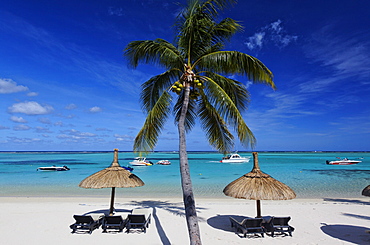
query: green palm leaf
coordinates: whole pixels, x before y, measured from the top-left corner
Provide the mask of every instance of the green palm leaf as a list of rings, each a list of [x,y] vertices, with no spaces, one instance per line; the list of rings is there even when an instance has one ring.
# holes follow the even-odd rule
[[[209,93],[208,98],[211,104],[213,104],[215,108],[222,118],[226,118],[225,122],[235,129],[239,138],[241,143],[245,146],[251,145],[253,147],[255,144],[255,138],[253,134],[246,124],[240,112],[233,101],[230,97],[222,88],[219,84],[210,78],[205,78],[208,80],[207,87]]]
[[[233,135],[229,132],[228,128],[225,122],[218,112],[207,99],[207,96],[204,94],[202,94],[202,100],[199,106],[199,116],[203,130],[206,132],[206,135],[211,146],[223,153],[229,152],[233,149],[234,145],[234,139]]]
[[[233,79],[220,75],[216,73],[209,72],[205,72],[206,76],[210,78],[218,84],[225,92],[230,98],[233,102],[240,112],[242,112],[246,110],[250,100],[250,95],[245,85]]]
[[[128,44],[124,51],[125,51],[124,56],[129,60],[129,64],[134,67],[138,66],[139,62],[156,64],[162,66],[168,69],[175,67],[182,68],[183,66],[183,59],[179,51],[170,43],[162,39],[157,39],[153,41],[149,40],[143,41],[134,41]]]
[[[142,84],[141,100],[142,106],[144,111],[147,112],[151,111],[156,104],[158,100],[162,93],[170,88],[173,83],[177,80],[181,73],[178,69],[170,69],[163,73],[158,75],[151,78],[146,82]]]
[[[211,71],[215,73],[235,74],[239,75],[246,76],[251,80],[257,82],[264,83],[269,85],[275,89],[275,85],[273,81],[272,82],[273,77],[272,72],[260,61],[254,57],[240,52],[234,51],[220,51],[205,55],[198,60],[196,66],[197,64],[198,69]]]
[[[134,144],[134,148],[133,146],[135,152],[147,152],[152,150],[155,146],[157,142],[160,133],[168,117],[170,112],[171,96],[167,92],[163,92],[153,107],[148,113],[144,124],[142,128],[139,132],[135,139]]]
[[[154,149],[164,125],[170,114],[172,107],[179,134],[179,150],[181,181],[186,215],[190,240],[191,244],[200,244],[200,234],[198,226],[186,149],[186,135],[194,126],[198,118],[211,146],[223,153],[230,152],[234,146],[234,137],[229,128],[234,130],[243,146],[254,146],[256,140],[253,134],[246,124],[241,113],[246,110],[249,102],[249,93],[245,85],[229,77],[229,75],[239,75],[248,77],[251,81],[265,84],[275,89],[272,73],[264,64],[255,57],[236,51],[223,51],[226,42],[237,32],[242,30],[242,26],[235,20],[227,18],[218,22],[219,12],[229,5],[235,4],[236,0],[188,0],[188,4],[180,13],[177,18],[176,27],[177,32],[174,45],[162,39],[135,41],[129,43],[124,51],[124,55],[132,67],[136,68],[139,63],[152,64],[165,68],[165,72],[149,79],[142,85],[141,100],[143,109],[147,115],[145,122],[134,141],[134,152],[148,152]],[[176,92],[177,96],[176,102],[172,105],[172,97],[169,93],[170,90]]]

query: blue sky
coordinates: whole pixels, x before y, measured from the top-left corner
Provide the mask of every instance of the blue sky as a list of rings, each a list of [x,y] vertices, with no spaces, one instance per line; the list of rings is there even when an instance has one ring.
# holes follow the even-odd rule
[[[133,141],[145,118],[139,103],[140,85],[152,76],[164,71],[154,66],[141,65],[135,70],[128,68],[122,54],[125,47],[130,41],[160,38],[172,41],[174,36],[173,23],[178,12],[185,0],[174,1],[154,0],[110,1],[1,0],[0,5],[0,116],[0,151],[70,151],[112,150],[118,148],[123,151],[132,151]],[[361,0],[296,1],[292,0],[244,0],[223,12],[222,16],[239,20],[244,27],[244,31],[236,35],[227,46],[226,50],[238,50],[259,58],[274,74],[274,80],[278,89],[274,91],[264,85],[252,84],[245,78],[237,78],[247,85],[251,93],[251,100],[248,111],[243,116],[258,140],[255,150],[306,151],[370,151],[370,2]],[[165,128],[155,150],[178,150],[178,133],[171,118]],[[188,150],[211,150],[199,125],[187,136]],[[236,144],[236,151],[252,150]]]

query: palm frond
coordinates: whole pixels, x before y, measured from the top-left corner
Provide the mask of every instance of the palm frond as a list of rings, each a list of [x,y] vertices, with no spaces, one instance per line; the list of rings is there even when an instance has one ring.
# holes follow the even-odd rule
[[[132,67],[136,68],[140,62],[160,65],[168,69],[175,67],[182,68],[183,64],[183,59],[179,51],[170,43],[162,39],[157,39],[153,40],[137,41],[130,42],[127,46],[124,51],[124,56],[128,59],[129,63]]]
[[[226,22],[232,26],[230,21],[223,22],[223,24],[217,24],[215,19],[217,16],[219,11],[236,2],[233,0],[210,0],[206,1],[194,0],[189,1],[187,6],[177,17],[177,24],[178,35],[176,39],[179,48],[183,50],[189,62],[201,56],[208,47],[213,45],[224,38],[216,38],[217,34],[225,35],[227,29],[225,26]]]
[[[229,152],[233,149],[234,145],[234,138],[228,129],[226,123],[223,119],[218,112],[207,99],[207,97],[204,93],[200,93],[202,94],[202,99],[199,105],[199,116],[203,129],[206,133],[209,143],[220,152],[224,153]]]
[[[276,88],[273,79],[273,75],[271,71],[260,61],[256,58],[252,56],[240,52],[234,51],[220,51],[212,53],[202,56],[197,63],[198,69],[211,71],[217,73],[236,74],[246,76],[251,80],[255,82],[264,83],[270,86],[274,89]]]
[[[158,139],[158,137],[169,115],[171,102],[169,93],[164,91],[157,101],[154,107],[148,113],[144,124],[142,128],[136,137],[134,143],[134,148],[133,146],[135,152],[148,152],[154,149]]]
[[[227,7],[232,5],[236,3],[238,1],[236,0],[207,0],[202,2],[201,9],[204,13],[205,12],[209,13],[212,17],[216,17],[219,13],[219,12]]]
[[[246,110],[250,101],[250,94],[245,85],[242,83],[233,79],[222,76],[222,75],[210,72],[203,72],[207,75],[205,76],[210,78],[218,84],[225,92],[230,98],[233,102],[240,112],[242,112]]]
[[[150,112],[157,102],[158,99],[163,92],[163,91],[168,90],[171,85],[180,77],[181,73],[178,69],[170,69],[163,73],[153,77],[149,79],[149,80],[142,84],[141,100],[143,110],[146,112]]]
[[[230,97],[222,88],[219,84],[212,79],[208,77],[205,78],[208,80],[206,89],[208,94],[207,97],[210,102],[215,108],[215,110],[219,113],[221,117],[225,118],[226,123],[232,126],[235,130],[241,143],[245,146],[249,146],[249,145],[253,148],[255,144],[255,138],[252,132],[248,127],[245,122],[240,112],[233,101]]]
[[[237,32],[242,30],[242,26],[236,21],[230,18],[226,18],[219,23],[214,26],[210,31],[212,33],[212,37],[213,43],[225,43],[225,41],[229,41],[232,36]]]

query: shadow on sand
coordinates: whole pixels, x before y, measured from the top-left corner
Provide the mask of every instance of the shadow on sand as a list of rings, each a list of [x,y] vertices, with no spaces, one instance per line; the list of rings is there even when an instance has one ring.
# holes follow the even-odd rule
[[[178,216],[185,217],[184,207],[182,202],[173,203],[166,201],[132,201],[128,204],[139,208],[150,208],[153,210],[152,217],[155,221],[156,228],[159,236],[163,245],[172,245],[165,231],[157,214],[157,209],[162,209],[174,215]],[[109,209],[101,209],[99,210],[93,210],[84,214],[87,215],[97,213],[104,213],[105,215],[109,215]],[[115,212],[130,212],[133,210],[125,209],[115,209]],[[198,216],[199,221],[204,222],[206,221]],[[126,205],[121,203],[116,203],[116,206],[122,205],[120,206]],[[197,211],[205,209],[197,207]],[[226,223],[228,224],[230,223],[227,217],[228,222]]]
[[[360,215],[348,213],[342,213],[342,215],[351,217],[359,219],[370,220],[370,216]]]
[[[369,231],[369,228],[357,226],[347,225],[328,225],[324,223],[322,223],[321,230],[326,234],[332,237],[348,242],[356,244],[370,244],[370,234],[366,232]]]
[[[152,208],[153,210],[152,216],[155,221],[156,226],[158,233],[159,236],[163,245],[171,245],[171,243],[165,231],[162,226],[159,218],[157,215],[157,209],[162,209],[175,215],[185,217],[184,207],[182,202],[177,203],[173,203],[166,201],[131,201],[131,205],[144,207],[145,208]],[[197,210],[201,210],[202,208],[197,207]],[[199,221],[201,221],[201,218],[199,218]]]
[[[326,198],[322,199],[325,201],[332,202],[349,203],[358,204],[366,205],[370,205],[370,200],[369,202],[367,201],[358,200],[339,198]]]
[[[207,220],[207,224],[212,227],[216,229],[217,229],[229,232],[234,232],[234,230],[232,229],[229,217],[231,217],[238,221],[241,221],[246,218],[251,218],[246,216],[232,215],[218,215],[213,217],[212,217]]]
[[[96,210],[85,213],[84,215],[97,214],[104,213],[104,215],[109,215],[110,210],[108,209],[99,209],[101,210]],[[114,209],[115,212],[119,212],[121,213],[125,212],[129,213],[133,210],[123,209]]]

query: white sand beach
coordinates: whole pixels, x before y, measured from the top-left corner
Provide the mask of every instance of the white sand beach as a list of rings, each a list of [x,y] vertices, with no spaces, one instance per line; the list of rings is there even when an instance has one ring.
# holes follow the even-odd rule
[[[189,243],[182,203],[180,199],[171,198],[157,199],[134,199],[117,197],[115,207],[118,212],[140,207],[150,207],[152,211],[152,219],[146,233],[133,232],[128,234],[124,232],[118,233],[103,233],[101,228],[94,230],[92,234],[72,234],[69,226],[74,222],[73,215],[105,211],[109,208],[109,197],[103,198],[91,198],[19,197],[0,197],[1,225],[0,234],[1,244],[13,245],[28,244],[72,244],[150,244],[154,245],[163,244],[185,245]],[[291,216],[290,226],[296,227],[292,237],[278,235],[274,237],[269,236],[248,238],[240,237],[231,230],[229,216],[254,217],[256,213],[255,201],[249,200],[240,200],[226,197],[222,199],[196,199],[199,216],[202,243],[206,245],[251,244],[370,244],[370,234],[365,232],[370,229],[370,198],[346,199],[318,199],[314,200],[298,199],[286,201],[261,201],[262,207],[262,215]]]

